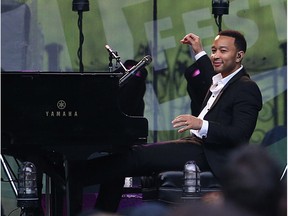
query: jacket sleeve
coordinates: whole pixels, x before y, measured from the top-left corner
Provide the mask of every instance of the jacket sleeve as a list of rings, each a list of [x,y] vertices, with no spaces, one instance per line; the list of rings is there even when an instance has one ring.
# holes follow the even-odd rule
[[[207,92],[209,89],[212,83],[212,76],[216,74],[215,73],[213,67],[209,58],[207,55],[204,55],[189,67],[187,69],[185,72],[185,77],[187,81],[187,91],[190,97],[191,101],[191,107],[192,113],[194,116],[198,116],[201,111],[201,108],[205,97]],[[197,71],[198,69],[200,73],[198,75],[194,75],[195,71]]]

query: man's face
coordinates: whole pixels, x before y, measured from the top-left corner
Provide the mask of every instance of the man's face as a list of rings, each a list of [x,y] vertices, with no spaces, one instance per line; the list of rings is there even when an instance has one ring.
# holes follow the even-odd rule
[[[220,73],[221,73],[224,78],[239,68],[241,64],[241,60],[243,55],[243,52],[238,52],[234,44],[235,39],[231,37],[225,36],[220,36],[218,35],[215,39],[211,48],[211,54],[210,58],[214,68],[215,72]],[[240,54],[240,59],[239,57]]]

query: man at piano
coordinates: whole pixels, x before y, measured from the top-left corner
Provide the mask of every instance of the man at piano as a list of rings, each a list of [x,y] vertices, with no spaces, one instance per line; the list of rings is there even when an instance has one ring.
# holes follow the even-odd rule
[[[245,55],[246,49],[246,41],[244,37],[240,32],[232,30],[225,30],[218,33],[213,42],[211,49],[211,54],[210,59],[203,49],[200,37],[192,33],[187,34],[181,41],[181,43],[190,45],[195,53],[196,65],[200,70],[200,74],[195,77],[195,90],[205,92],[202,97],[198,97],[201,101],[202,107],[200,114],[196,116],[188,114],[178,115],[172,122],[173,127],[180,133],[186,131],[190,131],[191,136],[176,140],[143,145],[137,145],[126,151],[120,153],[85,161],[82,165],[78,164],[79,168],[72,170],[70,178],[75,184],[74,189],[93,184],[100,184],[99,192],[95,207],[100,210],[106,212],[116,212],[121,198],[125,176],[146,176],[158,172],[173,170],[183,170],[184,164],[188,161],[192,160],[196,162],[201,171],[211,171],[221,181],[221,173],[231,151],[240,146],[248,143],[251,136],[255,128],[258,114],[262,107],[262,98],[261,93],[256,83],[252,81],[243,66],[242,61]]]

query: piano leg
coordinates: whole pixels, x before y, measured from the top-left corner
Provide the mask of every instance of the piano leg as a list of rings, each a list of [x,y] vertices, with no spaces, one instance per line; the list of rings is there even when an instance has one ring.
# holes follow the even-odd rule
[[[66,186],[66,198],[67,212],[67,216],[75,216],[79,214],[82,210],[82,202],[83,190],[83,186],[77,179],[79,178],[73,178],[73,176],[77,175],[77,169],[78,165],[76,165],[82,162],[80,161],[70,161],[66,159],[64,163],[65,168]]]
[[[51,179],[50,177],[46,175],[45,180],[45,208],[46,206],[45,211],[45,216],[51,216],[51,197],[50,192],[51,188],[50,190],[51,186]]]
[[[97,200],[96,199],[95,208],[97,209],[106,212],[117,212],[118,206],[122,197],[123,192],[124,190],[123,186],[125,181],[125,177],[121,178],[108,180],[104,183],[100,185],[100,187]],[[107,201],[108,200],[111,202],[107,203]]]
[[[59,186],[52,182],[51,187],[51,197],[52,195],[51,206],[53,211],[52,216],[56,216],[63,215],[64,203],[65,192],[60,188],[59,187]]]
[[[65,174],[64,159],[63,155],[49,152],[52,155],[49,155],[50,167],[45,167],[47,172],[46,183],[46,198],[49,200],[46,200],[46,214],[44,215],[51,216],[58,216],[63,215],[64,209],[64,203],[66,187]],[[48,192],[48,197],[47,195]]]

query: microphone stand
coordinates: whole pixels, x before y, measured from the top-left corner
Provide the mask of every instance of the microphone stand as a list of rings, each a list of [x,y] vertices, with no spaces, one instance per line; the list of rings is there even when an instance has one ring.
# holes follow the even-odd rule
[[[113,67],[112,60],[115,59],[116,61],[116,65],[119,64],[120,64],[120,65],[124,70],[126,74],[128,71],[127,69],[121,61],[117,51],[113,51],[110,47],[109,45],[105,45],[105,47],[109,53],[109,72],[112,72]]]
[[[108,69],[109,67],[109,72],[112,72],[113,68],[112,58],[113,60],[112,54],[109,54],[109,62]]]

